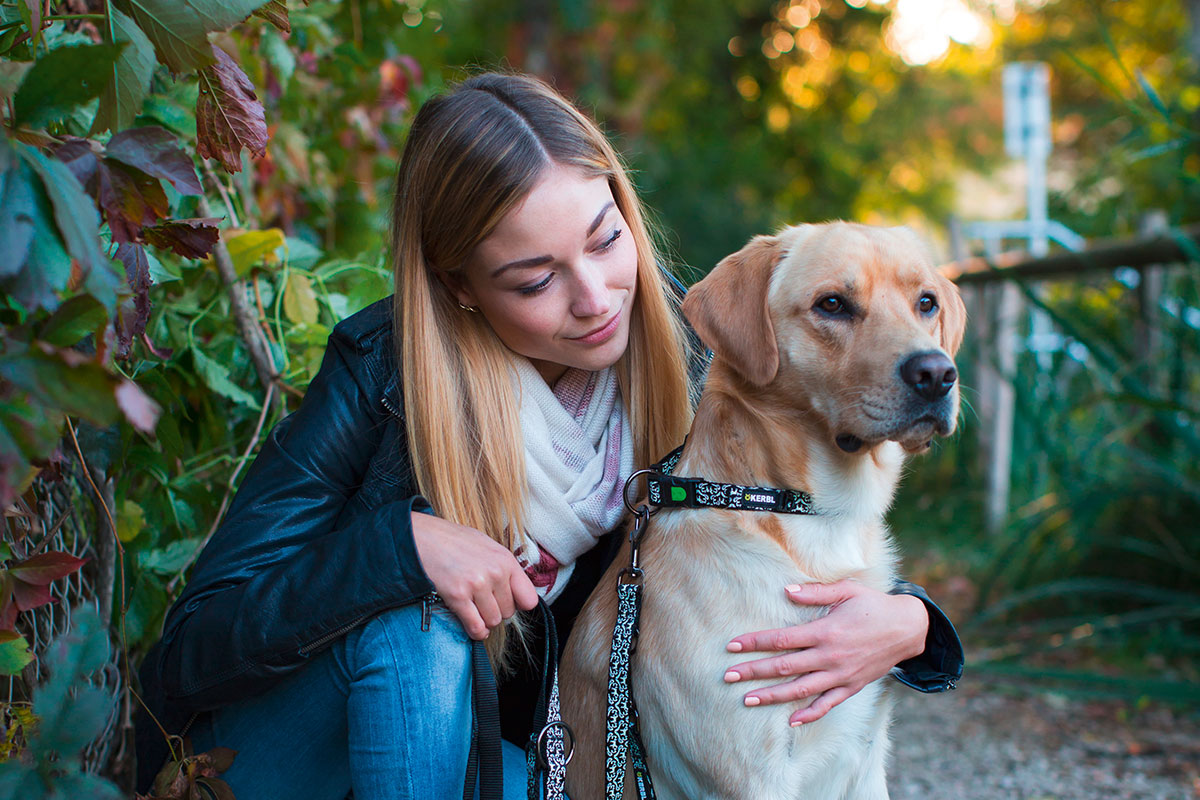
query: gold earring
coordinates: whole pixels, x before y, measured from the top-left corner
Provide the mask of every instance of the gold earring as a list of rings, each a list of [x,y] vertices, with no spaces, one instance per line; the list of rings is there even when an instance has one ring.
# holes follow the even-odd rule
[[[473,307],[465,305],[460,302],[459,301],[458,306],[462,309],[471,313],[475,313],[478,311],[478,307]]]

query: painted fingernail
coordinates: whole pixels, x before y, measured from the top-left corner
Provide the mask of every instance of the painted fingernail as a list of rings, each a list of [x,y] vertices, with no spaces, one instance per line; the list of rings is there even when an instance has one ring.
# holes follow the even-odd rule
[[[751,707],[759,705],[761,702],[760,698],[753,696],[748,696],[744,698],[744,704]]]
[[[795,720],[790,722],[790,726],[794,728],[802,726],[804,723],[799,720]]]
[[[731,652],[740,652],[743,650],[743,646],[740,642],[732,641],[727,646],[727,650]]]
[[[724,680],[728,682],[734,682],[738,681],[742,678],[739,673],[733,670],[728,670],[724,676]]]
[[[797,584],[791,584],[786,587],[786,591],[790,593],[795,593],[801,591],[801,585]]]

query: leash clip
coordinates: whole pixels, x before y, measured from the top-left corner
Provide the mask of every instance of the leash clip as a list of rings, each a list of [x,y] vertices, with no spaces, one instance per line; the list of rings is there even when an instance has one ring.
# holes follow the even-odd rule
[[[644,530],[652,512],[647,505],[643,504],[635,509],[631,509],[635,515],[634,525],[629,534],[630,546],[630,565],[618,574],[618,585],[634,583],[641,583],[644,572],[640,567],[640,543],[644,534]]]

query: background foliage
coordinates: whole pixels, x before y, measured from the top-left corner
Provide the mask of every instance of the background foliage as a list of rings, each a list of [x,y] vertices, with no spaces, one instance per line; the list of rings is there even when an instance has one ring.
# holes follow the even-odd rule
[[[1182,2],[973,2],[978,27],[926,58],[905,44],[905,2],[710,0],[587,3],[580,0],[312,0],[0,0],[0,506],[6,509],[0,560],[0,672],[14,676],[0,782],[44,777],[47,792],[69,790],[78,738],[52,738],[64,681],[95,683],[94,633],[79,628],[72,665],[35,694],[37,660],[49,658],[36,617],[62,601],[88,600],[108,624],[126,686],[266,430],[298,404],[334,323],[392,290],[383,241],[389,188],[407,123],[420,102],[472,68],[503,66],[541,73],[594,112],[624,152],[682,275],[694,278],[751,236],[786,222],[835,218],[912,224],[940,242],[948,213],[1015,215],[1001,138],[1000,65],[1015,59],[1043,59],[1053,66],[1055,115],[1052,216],[1091,238],[1132,233],[1148,207],[1164,208],[1173,226],[1195,222],[1200,211],[1196,15]],[[1145,319],[1133,275],[1096,274],[1029,293],[1050,312],[1069,341],[1047,367],[1024,353],[1013,377],[1022,398],[1016,435],[1023,458],[1014,474],[1014,514],[1001,535],[983,534],[979,446],[972,428],[915,469],[893,515],[916,571],[960,611],[977,657],[999,669],[1069,670],[1076,682],[1119,669],[1121,692],[1187,695],[1177,687],[1196,678],[1200,491],[1196,428],[1200,301],[1194,259],[1170,272],[1157,319],[1162,336],[1149,354],[1134,341],[1135,321]],[[81,766],[128,783],[130,696],[118,714],[81,704],[79,733],[103,731]],[[157,794],[185,798],[199,780],[216,787],[225,756],[191,757],[182,752]],[[51,508],[46,498],[65,491],[75,503]]]

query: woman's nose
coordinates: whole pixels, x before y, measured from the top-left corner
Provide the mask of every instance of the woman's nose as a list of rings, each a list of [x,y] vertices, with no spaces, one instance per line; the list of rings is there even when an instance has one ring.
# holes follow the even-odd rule
[[[580,317],[603,316],[609,312],[611,305],[610,293],[606,284],[604,271],[596,266],[586,265],[580,268],[577,285],[576,296],[573,300],[572,313],[576,316]]]

